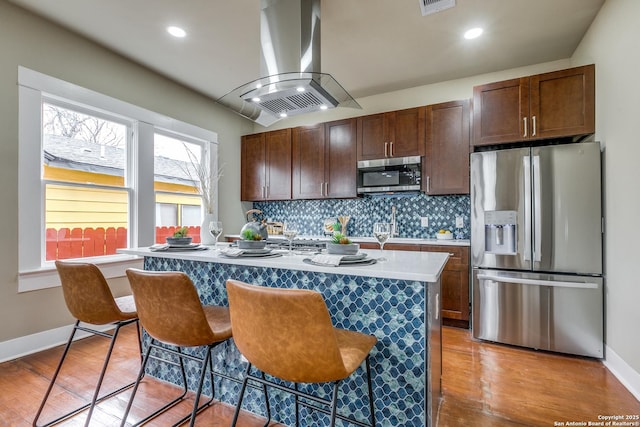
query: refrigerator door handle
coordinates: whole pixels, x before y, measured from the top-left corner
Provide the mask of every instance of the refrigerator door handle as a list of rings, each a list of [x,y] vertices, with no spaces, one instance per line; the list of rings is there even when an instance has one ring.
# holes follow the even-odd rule
[[[531,219],[531,166],[530,155],[523,156],[523,173],[524,195],[524,251],[523,255],[524,261],[531,261],[531,232],[532,228]]]
[[[479,280],[489,280],[497,282],[530,285],[540,286],[563,287],[574,288],[595,289],[599,288],[597,283],[592,283],[560,281],[552,281],[532,279],[486,274],[478,274],[477,276]]]
[[[542,213],[541,206],[541,194],[540,155],[533,155],[532,158],[533,162],[532,166],[533,182],[533,204],[534,208],[533,215],[533,221],[534,221],[532,233],[533,233],[533,262],[540,262],[542,257],[542,246],[541,242],[542,238],[542,232],[541,217]]]

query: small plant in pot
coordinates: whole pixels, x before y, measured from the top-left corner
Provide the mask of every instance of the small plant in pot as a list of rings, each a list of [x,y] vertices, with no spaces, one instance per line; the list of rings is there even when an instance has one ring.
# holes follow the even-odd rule
[[[354,255],[358,252],[359,248],[359,244],[352,243],[350,239],[341,233],[337,232],[333,236],[332,240],[327,243],[327,251],[329,254],[350,255]]]
[[[187,235],[189,231],[187,227],[181,227],[176,229],[172,237],[167,237],[166,240],[167,244],[174,246],[178,245],[179,246],[189,246],[192,242],[192,237]]]
[[[261,234],[251,229],[245,229],[241,234],[241,240],[238,241],[238,248],[243,249],[262,249],[266,246],[266,242]]]

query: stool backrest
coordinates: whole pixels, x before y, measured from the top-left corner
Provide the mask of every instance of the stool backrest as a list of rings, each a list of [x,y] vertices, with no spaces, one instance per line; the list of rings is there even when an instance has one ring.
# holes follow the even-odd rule
[[[165,272],[147,271],[136,269],[127,269],[126,273],[130,283],[137,309],[140,322],[145,330],[154,338],[162,342],[183,347],[207,345],[218,340],[208,322],[195,287],[189,276],[181,272]]]
[[[136,317],[135,313],[123,313],[118,307],[106,280],[98,267],[93,264],[57,260],[55,264],[61,281],[65,302],[70,312],[76,319],[86,323],[100,325]]]
[[[344,365],[328,310],[321,294],[317,292],[308,290],[272,288],[251,285],[235,280],[227,280],[227,289],[232,329],[234,341],[240,352],[256,367],[266,373],[287,381],[306,383],[335,381],[348,375]]]

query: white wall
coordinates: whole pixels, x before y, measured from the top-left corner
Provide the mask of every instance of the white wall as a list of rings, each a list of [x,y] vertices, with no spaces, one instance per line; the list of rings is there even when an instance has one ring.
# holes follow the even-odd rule
[[[640,51],[637,44],[640,39],[640,0],[607,0],[572,58],[573,65],[596,63],[596,139],[602,142],[604,148],[606,240],[606,340],[608,348],[620,356],[640,377],[640,279],[638,274],[640,231],[639,223],[640,215],[640,130]],[[635,385],[640,394],[640,384]]]
[[[218,133],[220,162],[229,165],[220,183],[220,219],[232,230],[239,230],[244,222],[242,205],[239,201],[240,187],[239,159],[240,155],[240,135],[251,132],[252,123],[217,105],[212,100],[160,76],[151,71],[44,20],[4,0],[0,0],[0,50],[2,57],[0,64],[0,184],[0,218],[2,222],[0,268],[0,343],[19,337],[67,325],[72,321],[64,304],[60,288],[17,294],[18,254],[17,250],[18,232],[18,97],[17,74],[19,65],[41,72]],[[124,277],[110,281],[116,295],[127,291],[128,283]]]

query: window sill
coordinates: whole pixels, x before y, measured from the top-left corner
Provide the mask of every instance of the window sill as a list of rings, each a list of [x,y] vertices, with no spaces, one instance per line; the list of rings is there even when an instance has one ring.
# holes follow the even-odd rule
[[[18,277],[18,292],[20,293],[56,287],[60,287],[60,281],[54,263],[51,262],[41,268],[32,270],[19,272]],[[125,276],[125,269],[133,267],[138,268],[142,268],[142,257],[127,255],[118,255],[89,258],[81,258],[73,260],[79,262],[89,262],[97,265],[107,279]]]

